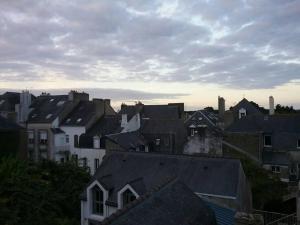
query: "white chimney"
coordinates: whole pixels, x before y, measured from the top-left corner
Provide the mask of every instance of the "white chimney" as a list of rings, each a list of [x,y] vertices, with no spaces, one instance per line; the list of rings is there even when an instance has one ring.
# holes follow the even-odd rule
[[[274,100],[273,96],[270,96],[269,99],[269,115],[274,115],[275,112],[274,107]]]

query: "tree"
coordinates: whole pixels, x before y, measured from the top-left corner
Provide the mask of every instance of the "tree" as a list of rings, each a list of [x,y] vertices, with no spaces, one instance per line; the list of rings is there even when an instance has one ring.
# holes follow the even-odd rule
[[[79,224],[80,218],[80,201],[79,196],[85,185],[90,179],[89,174],[82,169],[71,163],[62,164],[58,164],[54,162],[46,162],[39,164],[33,164],[15,159],[11,158],[2,158],[0,161],[0,224],[9,225],[21,224],[28,225],[36,225],[40,224],[51,225],[71,225]]]
[[[286,114],[297,113],[297,111],[292,107],[294,106],[283,106],[279,104],[277,104],[275,110],[276,113],[281,114]]]

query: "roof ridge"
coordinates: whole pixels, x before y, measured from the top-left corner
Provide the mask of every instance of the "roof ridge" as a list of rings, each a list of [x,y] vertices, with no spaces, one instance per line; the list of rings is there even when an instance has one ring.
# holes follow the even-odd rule
[[[161,190],[169,184],[177,179],[176,177],[168,177],[160,184],[155,186],[150,190],[146,192],[146,193],[135,200],[131,202],[124,207],[118,210],[114,213],[112,214],[108,217],[103,220],[100,224],[103,225],[108,225],[112,223],[116,218],[120,217],[126,213],[128,211],[138,205],[142,202],[146,200],[150,197],[152,196],[152,194]]]

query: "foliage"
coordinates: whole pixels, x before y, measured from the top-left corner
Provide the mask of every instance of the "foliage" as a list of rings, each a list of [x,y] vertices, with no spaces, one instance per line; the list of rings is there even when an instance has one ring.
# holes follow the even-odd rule
[[[297,111],[292,107],[294,106],[283,106],[279,104],[277,104],[275,110],[276,113],[280,114],[284,114],[297,113]]]
[[[7,225],[23,224],[26,225],[37,225],[41,224],[46,225],[71,225],[79,224],[80,218],[80,201],[79,196],[89,179],[89,174],[82,169],[71,163],[62,164],[58,164],[54,162],[46,162],[39,164],[33,164],[15,159],[11,158],[2,158],[0,161],[0,224]]]
[[[281,182],[279,178],[268,171],[262,168],[254,163],[248,159],[242,157],[241,161],[246,175],[250,183],[252,191],[253,199],[253,207],[256,209],[267,209],[265,208],[271,201],[275,204],[282,204],[282,197],[288,193],[287,184],[282,182]],[[274,209],[279,207],[274,204]]]

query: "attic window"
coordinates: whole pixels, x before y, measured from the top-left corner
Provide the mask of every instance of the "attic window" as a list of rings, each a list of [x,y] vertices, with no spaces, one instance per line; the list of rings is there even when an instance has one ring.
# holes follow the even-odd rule
[[[71,120],[71,118],[68,118],[66,121],[66,123],[69,123]]]
[[[66,102],[64,101],[59,101],[57,104],[57,106],[60,106],[64,104]]]
[[[200,117],[197,119],[201,121],[201,120],[204,118]]]
[[[47,119],[51,118],[52,114],[48,114],[46,117],[46,119]]]
[[[0,103],[1,106],[5,101],[6,100],[1,100]]]
[[[79,123],[82,121],[82,118],[78,118],[76,122]]]
[[[54,101],[53,97],[51,100],[50,98],[50,102],[53,102]]]
[[[156,139],[155,142],[156,146],[159,146],[160,144],[160,139]]]

